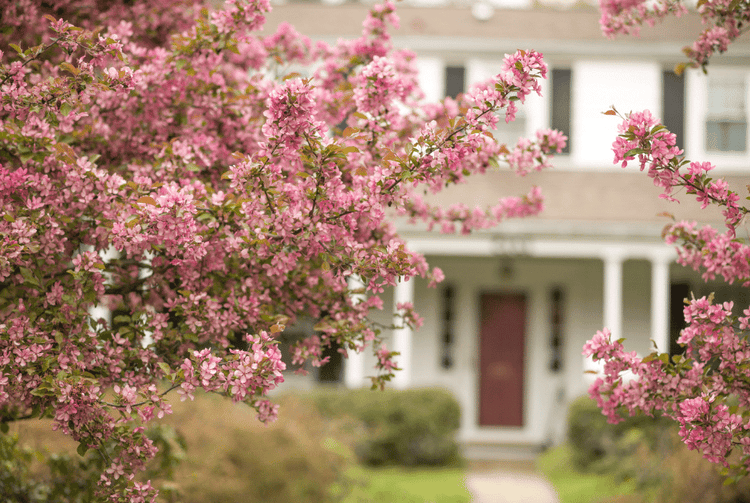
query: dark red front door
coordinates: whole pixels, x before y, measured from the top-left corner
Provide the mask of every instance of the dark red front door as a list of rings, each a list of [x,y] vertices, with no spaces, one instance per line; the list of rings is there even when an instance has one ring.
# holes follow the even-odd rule
[[[492,294],[481,294],[480,361],[480,399],[479,424],[483,426],[523,426],[524,338],[526,315],[526,303],[525,296],[517,294]]]

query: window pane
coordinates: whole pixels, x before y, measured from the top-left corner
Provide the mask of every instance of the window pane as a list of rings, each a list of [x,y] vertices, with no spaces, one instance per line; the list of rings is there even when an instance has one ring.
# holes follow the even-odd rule
[[[708,114],[710,118],[723,117],[740,118],[744,119],[745,113],[745,81],[743,75],[735,75],[720,74],[716,75],[709,75],[708,88]]]
[[[710,151],[735,152],[744,152],[746,149],[747,123],[742,121],[731,121],[709,120],[706,123],[706,150]]]
[[[552,86],[551,107],[551,128],[562,131],[568,138],[566,146],[562,152],[566,154],[570,152],[571,138],[571,69],[553,69],[551,77]]]
[[[685,99],[685,80],[684,75],[678,76],[672,71],[665,71],[663,74],[663,96],[664,124],[668,130],[676,135],[677,145],[683,149],[685,148],[684,139],[684,121]]]
[[[462,66],[448,66],[445,70],[445,96],[454,98],[459,94],[465,92],[465,68]]]
[[[505,121],[505,112],[503,109],[499,114],[499,121],[496,128],[492,133],[498,143],[506,144],[511,151],[515,146],[520,138],[526,136],[526,118],[524,110],[519,107],[514,121],[507,123]]]

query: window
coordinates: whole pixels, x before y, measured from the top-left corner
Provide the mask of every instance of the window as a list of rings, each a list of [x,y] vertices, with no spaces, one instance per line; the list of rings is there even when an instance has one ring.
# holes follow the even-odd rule
[[[445,66],[445,96],[454,97],[466,91],[470,84],[482,82],[495,78],[500,71],[501,65],[501,60],[485,61],[469,61],[467,66]],[[511,151],[520,138],[527,136],[527,113],[526,106],[517,102],[517,111],[515,120],[509,123],[505,122],[505,110],[501,110],[497,115],[499,120],[495,129],[491,131],[496,141],[500,144],[505,144]]]
[[[708,77],[708,97],[706,123],[706,150],[717,152],[745,152],[747,140],[746,93],[745,78],[743,74],[712,71]]]
[[[317,378],[318,382],[325,383],[336,383],[341,382],[342,378],[343,362],[343,356],[339,351],[340,345],[333,341],[330,346],[324,347],[322,354],[323,358],[330,358],[327,362],[318,369]]]
[[[443,288],[443,330],[441,354],[441,359],[440,363],[443,369],[448,369],[452,368],[454,363],[453,350],[454,342],[455,338],[454,333],[455,303],[455,292],[453,287],[449,285]]]
[[[566,154],[570,154],[571,136],[571,69],[552,69],[551,76],[552,93],[550,103],[551,128],[562,131],[568,138],[566,146],[561,153]]]
[[[516,101],[518,109],[514,121],[506,124],[505,117],[505,110],[501,111],[498,115],[499,119],[496,128],[492,133],[498,143],[505,144],[511,151],[515,146],[520,138],[526,136],[526,124],[527,120],[525,106]]]
[[[447,66],[445,69],[445,96],[448,97],[455,98],[461,93],[465,92],[465,66]]]
[[[676,135],[677,144],[681,149],[685,148],[684,138],[685,106],[685,81],[684,74],[679,76],[670,70],[663,72],[662,76],[663,80],[663,94],[662,99],[663,121],[668,130]]]
[[[310,372],[318,383],[338,383],[342,381],[344,364],[342,354],[338,351],[340,347],[337,343],[333,343],[329,346],[323,347],[322,354],[322,358],[329,357],[328,362],[317,368],[307,363],[303,365],[292,365],[291,349],[294,344],[306,338],[310,337],[316,333],[313,326],[315,321],[310,318],[301,318],[294,324],[290,326],[284,331],[277,336],[282,357],[282,361],[286,364],[289,371],[294,371],[298,369],[303,368]]]

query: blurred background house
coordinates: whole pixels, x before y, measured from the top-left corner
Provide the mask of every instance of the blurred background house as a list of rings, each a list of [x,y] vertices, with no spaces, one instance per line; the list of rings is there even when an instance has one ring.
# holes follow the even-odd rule
[[[520,456],[563,438],[567,404],[585,392],[593,378],[583,371],[596,368],[581,355],[583,344],[605,325],[617,338],[626,337],[626,348],[644,355],[653,349],[678,351],[674,343],[681,328],[683,299],[693,293],[698,297],[715,291],[719,300],[733,299],[744,308],[750,303],[746,288],[702,281],[697,273],[677,265],[673,248],[662,243],[661,231],[671,220],[661,214],[667,210],[678,220],[697,220],[723,226],[718,215],[704,211],[683,193],[679,205],[658,199],[659,192],[633,162],[626,170],[612,164],[611,146],[619,119],[601,114],[613,104],[621,112],[649,109],[674,132],[689,159],[714,162],[719,176],[725,176],[746,195],[745,185],[750,182],[750,151],[747,134],[750,68],[750,44],[745,40],[734,45],[727,56],[716,57],[707,76],[696,70],[679,77],[671,71],[682,59],[681,47],[692,43],[702,27],[696,15],[642,30],[641,36],[607,40],[600,34],[598,9],[589,5],[533,4],[527,0],[461,2],[414,0],[397,4],[402,27],[392,33],[395,45],[416,51],[422,86],[429,100],[453,96],[498,73],[504,55],[520,48],[542,51],[550,71],[541,96],[528,99],[516,121],[497,131],[501,140],[510,143],[543,127],[560,128],[570,139],[565,153],[555,158],[554,169],[520,178],[507,171],[496,171],[454,187],[432,200],[444,203],[492,204],[500,197],[525,194],[531,185],[541,186],[547,207],[540,217],[506,221],[499,227],[467,236],[443,235],[400,222],[399,226],[411,249],[420,251],[446,274],[445,282],[432,290],[420,279],[401,284],[383,297],[386,306],[411,300],[426,322],[418,331],[400,330],[390,336],[390,346],[401,353],[395,387],[442,386],[454,392],[463,407],[460,435],[467,457]],[[267,21],[267,31],[286,20],[310,38],[330,41],[359,35],[368,4],[306,1],[276,4]],[[308,379],[351,387],[366,386],[375,361],[368,354],[343,360],[332,350],[332,360]]]

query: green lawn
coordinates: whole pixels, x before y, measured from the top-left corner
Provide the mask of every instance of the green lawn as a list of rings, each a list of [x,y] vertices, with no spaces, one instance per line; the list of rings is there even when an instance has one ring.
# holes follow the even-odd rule
[[[579,472],[575,467],[572,461],[572,454],[569,446],[565,444],[547,451],[539,458],[537,464],[539,469],[552,483],[560,498],[560,503],[597,503],[616,500],[621,501],[633,501],[625,496],[631,496],[637,500],[634,494],[636,486],[632,483],[619,483],[613,476]]]
[[[351,475],[362,483],[343,502],[348,503],[469,503],[471,499],[465,484],[465,470],[461,468],[419,468],[411,469],[399,467],[377,468],[368,468],[360,467]]]

